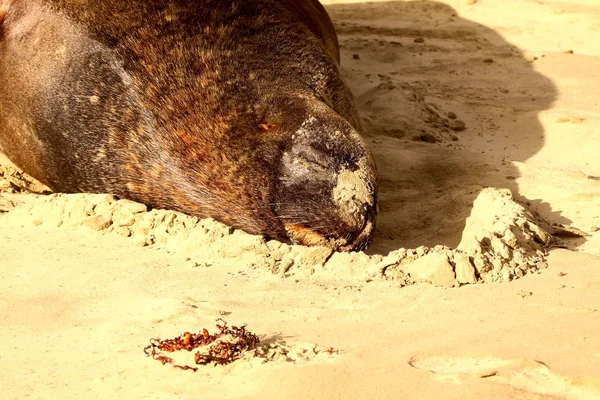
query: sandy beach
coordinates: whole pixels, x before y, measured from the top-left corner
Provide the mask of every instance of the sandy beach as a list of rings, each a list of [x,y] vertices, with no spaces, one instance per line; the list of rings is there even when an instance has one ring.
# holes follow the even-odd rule
[[[600,91],[600,3],[595,0],[520,0],[374,1],[324,0],[339,36],[344,76],[355,97],[380,176],[380,213],[374,241],[366,253],[334,253],[328,248],[292,246],[235,231],[212,220],[201,220],[167,210],[148,210],[145,206],[104,194],[50,194],[0,156],[0,336],[6,339],[0,355],[2,399],[596,399],[600,399]],[[219,317],[231,325],[244,325],[260,338],[259,348],[228,365],[195,366],[193,352],[176,353],[178,364],[199,367],[196,372],[161,364],[142,352],[152,338],[173,338],[187,332],[214,331]]]

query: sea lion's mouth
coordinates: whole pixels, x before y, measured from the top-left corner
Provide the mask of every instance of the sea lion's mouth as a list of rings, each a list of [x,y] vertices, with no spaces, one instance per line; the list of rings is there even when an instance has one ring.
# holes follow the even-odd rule
[[[293,224],[285,224],[284,227],[288,235],[292,242],[310,246],[328,245],[329,241],[319,232],[303,225],[299,224]]]
[[[362,225],[359,229],[354,232],[348,232],[342,237],[333,237],[330,235],[326,235],[319,231],[303,224],[295,223],[288,223],[284,224],[284,228],[290,240],[295,244],[299,244],[309,246],[324,246],[332,248],[337,251],[361,251],[366,249],[370,243],[375,226],[376,211],[373,207],[365,203],[361,208],[363,212]]]

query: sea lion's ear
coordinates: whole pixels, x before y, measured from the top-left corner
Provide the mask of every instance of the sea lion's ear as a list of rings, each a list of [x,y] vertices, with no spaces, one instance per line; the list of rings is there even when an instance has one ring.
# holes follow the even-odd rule
[[[6,15],[8,11],[13,0],[0,0],[0,25],[4,22]]]

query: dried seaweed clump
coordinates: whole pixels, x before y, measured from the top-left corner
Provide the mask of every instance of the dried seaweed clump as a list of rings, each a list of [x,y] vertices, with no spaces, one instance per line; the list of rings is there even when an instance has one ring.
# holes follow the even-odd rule
[[[196,334],[186,332],[178,337],[171,339],[165,339],[155,338],[150,340],[150,344],[144,348],[144,353],[163,364],[169,364],[178,369],[198,371],[198,367],[191,367],[187,365],[179,365],[175,364],[172,358],[159,353],[166,352],[170,353],[181,350],[186,350],[190,352],[195,349],[204,346],[209,346],[195,353],[194,360],[196,365],[206,365],[212,363],[216,366],[228,364],[242,357],[244,353],[255,348],[260,341],[256,335],[246,330],[246,325],[240,327],[234,326],[229,327],[224,319],[217,319],[216,327],[220,331],[211,335],[206,328]]]

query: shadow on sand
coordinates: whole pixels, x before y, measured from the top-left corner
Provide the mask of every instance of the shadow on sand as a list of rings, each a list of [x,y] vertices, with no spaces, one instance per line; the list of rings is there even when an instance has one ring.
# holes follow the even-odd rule
[[[524,200],[515,181],[520,175],[515,163],[524,162],[538,152],[544,144],[544,131],[537,114],[551,107],[558,91],[548,78],[536,72],[521,50],[487,27],[459,17],[453,7],[434,1],[398,1],[331,5],[327,9],[336,26],[342,51],[342,68],[348,84],[355,94],[364,125],[364,130],[374,154],[380,174],[380,214],[376,236],[369,252],[381,254],[400,247],[432,246],[439,244],[455,247],[459,241],[474,200],[482,188],[490,186],[510,189],[517,199]],[[551,211],[549,204],[535,204],[554,219],[550,222],[567,223],[571,222]]]

